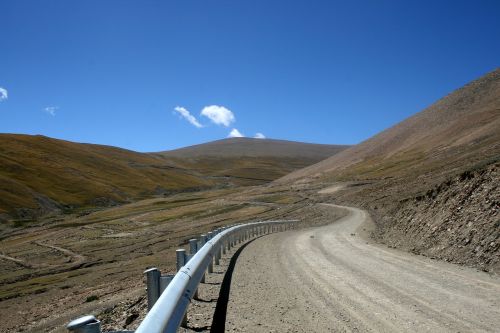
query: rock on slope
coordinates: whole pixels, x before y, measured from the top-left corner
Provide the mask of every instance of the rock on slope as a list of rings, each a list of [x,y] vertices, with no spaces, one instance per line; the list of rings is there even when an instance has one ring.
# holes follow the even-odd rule
[[[471,171],[466,171],[432,188],[424,194],[396,202],[390,205],[381,206],[377,214],[380,225],[378,237],[383,243],[419,254],[423,254],[444,260],[474,266],[486,271],[500,273],[500,175],[499,164],[494,164],[484,168]]]

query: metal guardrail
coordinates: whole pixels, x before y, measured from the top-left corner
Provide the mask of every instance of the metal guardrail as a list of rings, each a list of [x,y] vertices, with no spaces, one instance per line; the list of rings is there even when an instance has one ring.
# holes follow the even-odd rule
[[[206,272],[212,273],[214,262],[217,266],[223,254],[236,245],[252,238],[273,232],[282,231],[292,228],[298,220],[279,220],[250,223],[226,227],[201,235],[199,239],[189,239],[190,255],[183,249],[176,250],[177,268],[176,276],[168,275],[162,276],[158,268],[151,268],[145,271],[146,277],[148,301],[148,313],[134,333],[165,333],[176,332],[181,325],[186,326],[187,322],[187,309],[192,299],[197,297],[197,290],[200,282],[204,282]],[[68,331],[76,333],[101,333],[100,323],[94,316],[85,316],[70,322],[67,326]],[[120,332],[134,332],[132,331],[116,331]]]

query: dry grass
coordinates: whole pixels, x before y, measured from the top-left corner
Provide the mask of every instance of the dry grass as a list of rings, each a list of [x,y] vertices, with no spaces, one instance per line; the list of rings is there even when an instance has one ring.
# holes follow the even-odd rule
[[[38,210],[42,213],[57,208],[69,209],[73,207],[92,206],[114,202],[122,202],[142,198],[155,192],[168,191],[176,191],[213,186],[213,182],[192,174],[187,170],[169,168],[166,161],[152,156],[112,147],[74,143],[37,136],[0,134],[0,209],[4,212],[15,214],[17,209],[28,208]]]
[[[32,321],[39,323],[44,316],[59,318],[70,315],[71,311],[88,306],[87,297],[96,296],[100,299],[92,303],[96,309],[118,296],[122,298],[138,288],[142,288],[142,271],[148,267],[157,266],[164,272],[173,271],[176,248],[185,246],[188,239],[217,227],[244,221],[278,218],[297,207],[283,203],[298,201],[292,194],[289,198],[285,192],[253,196],[240,189],[225,189],[176,194],[167,198],[148,199],[91,213],[84,216],[67,216],[64,220],[43,222],[40,226],[22,229],[0,242],[0,253],[23,263],[0,258],[0,317],[5,318],[18,311],[26,311],[24,327]],[[15,321],[3,321],[0,331],[12,329]],[[267,195],[269,203],[261,201]],[[249,188],[247,192],[252,193],[255,188]]]
[[[448,171],[452,174],[462,170],[461,164],[472,165],[486,159],[491,159],[500,156],[500,70],[496,70],[448,95],[426,109],[392,127],[357,145],[343,151],[326,160],[288,175],[280,181],[289,182],[300,178],[323,177],[329,179],[347,180],[352,179],[377,179],[391,177],[414,177],[428,173]]]
[[[187,148],[179,155],[179,151],[159,154],[139,153],[114,147],[75,143],[39,136],[0,134],[0,221],[11,221],[11,226],[17,227],[30,224],[39,217],[52,212],[85,212],[92,208],[109,206],[143,199],[157,195],[220,187],[250,186],[264,184],[283,176],[292,171],[314,163],[345,148],[345,146],[318,145],[272,140],[254,140],[250,139],[226,140],[197,146],[194,150]],[[158,209],[164,209],[159,202]]]

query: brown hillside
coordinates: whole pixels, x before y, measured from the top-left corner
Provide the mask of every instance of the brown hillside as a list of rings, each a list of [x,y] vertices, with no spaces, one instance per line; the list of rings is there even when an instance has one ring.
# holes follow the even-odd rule
[[[76,206],[95,206],[127,201],[155,193],[184,190],[203,187],[212,186],[213,182],[183,170],[173,168],[157,157],[114,147],[76,143],[39,136],[0,134],[0,213],[23,218],[32,218],[54,210],[70,208]]]
[[[500,70],[498,69],[455,91],[421,112],[367,140],[319,163],[285,176],[282,181],[314,176],[327,175],[340,179],[345,178],[377,178],[428,172],[442,168],[446,168],[448,172],[491,159],[498,158],[500,153]]]
[[[201,174],[211,177],[219,182],[240,185],[254,185],[263,184],[283,176],[293,171],[318,162],[348,148],[348,146],[315,144],[272,139],[230,138],[160,153],[158,155],[172,160],[184,168],[194,170]]]
[[[344,145],[336,145],[318,144],[298,142],[284,140],[266,139],[242,138],[228,138],[207,143],[196,145],[174,150],[162,152],[163,155],[173,157],[191,158],[200,157],[243,157],[241,156],[254,157],[272,156],[275,157],[298,157],[310,160],[321,160],[333,155],[349,147]]]
[[[377,229],[373,236],[387,245],[431,257],[468,265],[500,274],[500,172],[500,69],[495,71],[457,90],[423,111],[362,143],[319,163],[282,178],[278,182],[296,182],[296,186],[322,189],[330,185],[331,191],[322,191],[320,200],[359,206],[369,210],[376,222]],[[315,191],[311,196],[319,196]]]
[[[159,153],[140,153],[114,147],[70,142],[41,136],[9,134],[0,134],[0,220],[22,219],[30,220],[54,211],[70,211],[76,208],[101,206],[132,201],[156,194],[166,194],[212,187],[247,185],[257,185],[272,181],[290,172],[314,163],[344,148],[340,146],[318,145],[272,140],[235,139],[223,140],[169,152]]]

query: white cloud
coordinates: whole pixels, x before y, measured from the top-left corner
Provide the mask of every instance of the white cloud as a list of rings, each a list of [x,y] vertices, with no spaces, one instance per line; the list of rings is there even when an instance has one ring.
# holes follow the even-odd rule
[[[0,87],[0,102],[3,101],[7,100],[8,98],[8,91],[4,88]]]
[[[56,111],[60,108],[56,106],[49,106],[47,107],[46,107],[42,110],[52,116],[55,116],[56,115]]]
[[[238,129],[234,128],[233,128],[229,134],[228,137],[229,138],[244,137],[244,136],[241,132],[240,133]]]
[[[265,135],[259,132],[255,134],[254,138],[259,139],[264,139],[266,138]]]
[[[190,113],[186,108],[179,106],[177,106],[173,109],[178,113],[185,119],[194,126],[198,128],[202,128],[204,126],[203,125],[199,123],[197,119],[192,115]]]
[[[210,119],[214,123],[218,125],[222,125],[227,127],[236,120],[235,119],[233,112],[223,106],[211,105],[212,106],[207,106],[202,109],[201,115],[206,117]]]

